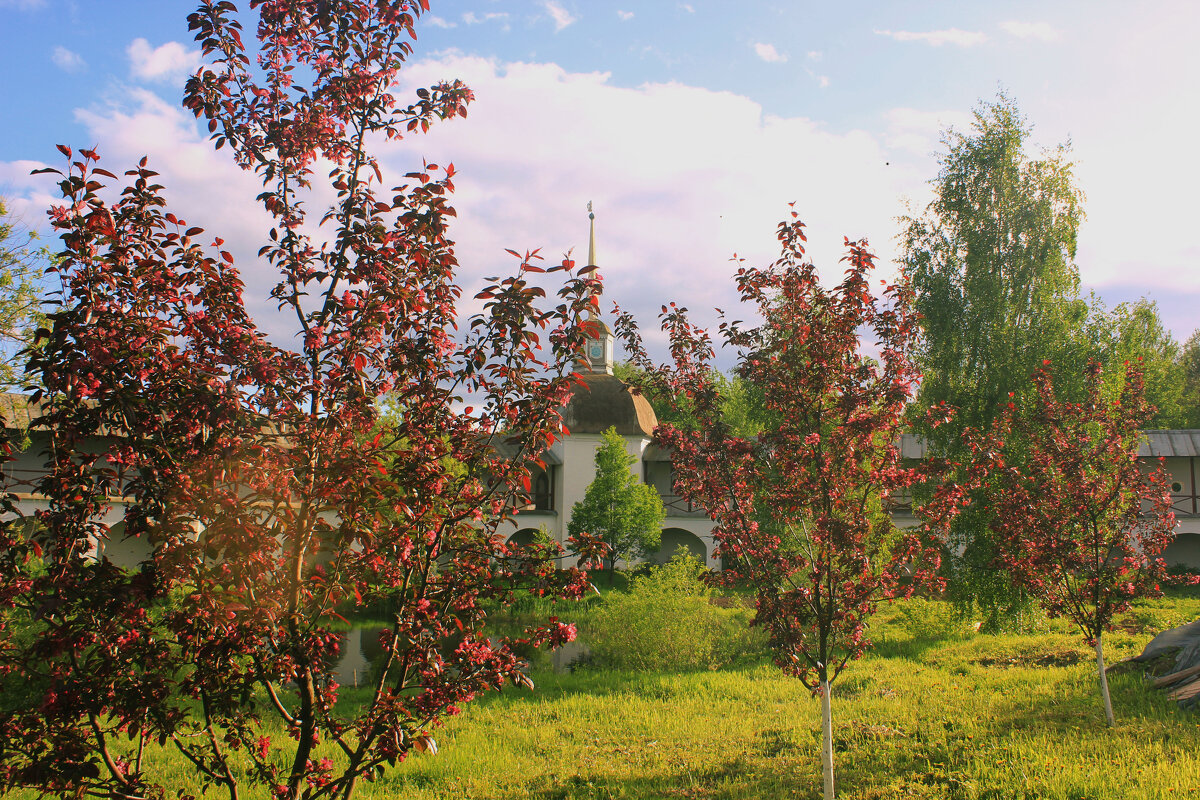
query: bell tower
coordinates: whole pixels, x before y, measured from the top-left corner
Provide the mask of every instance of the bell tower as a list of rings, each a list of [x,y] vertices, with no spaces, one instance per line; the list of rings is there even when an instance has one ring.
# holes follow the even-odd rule
[[[582,372],[592,374],[613,374],[613,352],[615,338],[607,326],[595,311],[591,311],[590,320],[595,329],[587,341]],[[588,267],[597,267],[595,227],[592,202],[588,201],[589,230]]]

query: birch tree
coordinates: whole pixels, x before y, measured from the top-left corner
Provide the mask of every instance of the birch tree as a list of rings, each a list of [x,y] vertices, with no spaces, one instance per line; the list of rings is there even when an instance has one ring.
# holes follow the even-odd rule
[[[921,316],[924,335],[914,355],[922,375],[917,405],[924,410],[946,405],[956,410],[953,422],[935,429],[916,414],[913,428],[928,440],[934,452],[961,464],[967,457],[960,438],[966,428],[987,428],[1011,392],[1023,398],[1030,392],[1029,377],[1046,357],[1055,361],[1067,375],[1080,375],[1092,346],[1087,337],[1088,306],[1078,294],[1078,271],[1074,261],[1077,231],[1083,216],[1083,194],[1075,185],[1069,146],[1062,145],[1032,158],[1028,153],[1031,127],[1012,100],[1003,95],[976,110],[969,130],[944,134],[939,174],[932,182],[935,197],[921,215],[904,219],[901,256],[915,289],[914,308]],[[1007,575],[995,568],[996,552],[983,502],[976,502],[955,520],[950,540],[953,570],[952,589],[960,599],[977,601],[992,612],[992,623],[1022,602]]]

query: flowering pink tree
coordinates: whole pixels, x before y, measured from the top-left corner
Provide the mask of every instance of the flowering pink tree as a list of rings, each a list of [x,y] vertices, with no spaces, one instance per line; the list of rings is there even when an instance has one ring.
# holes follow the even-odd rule
[[[721,323],[725,344],[738,350],[737,375],[764,399],[767,424],[756,438],[737,437],[724,418],[711,337],[688,321],[685,308],[663,307],[662,324],[669,337],[673,363],[664,367],[649,360],[631,316],[622,314],[617,325],[648,390],[689,408],[698,423],[692,431],[664,424],[655,433],[660,444],[673,450],[677,493],[707,510],[716,522],[717,556],[725,558],[726,576],[750,584],[757,595],[756,623],[769,633],[779,665],[822,698],[825,796],[833,797],[831,685],[841,672],[868,647],[867,623],[879,602],[906,595],[933,578],[939,555],[927,537],[894,528],[886,504],[919,480],[918,470],[902,463],[897,445],[916,376],[910,357],[916,331],[909,287],[903,282],[884,288],[885,307],[870,293],[868,278],[874,259],[863,242],[849,242],[845,279],[832,291],[820,286],[813,263],[804,261],[804,229],[794,218],[778,226],[782,257],[767,269],[740,268],[736,276],[742,299],[763,322],[752,328],[740,322]],[[955,508],[951,493],[938,494],[939,509]],[[879,350],[877,359],[865,352],[864,330]]]
[[[983,444],[976,444],[980,464],[991,472],[996,482],[993,528],[998,535],[1000,557],[1012,576],[1037,597],[1049,616],[1063,616],[1075,623],[1096,652],[1098,675],[1107,723],[1114,723],[1103,658],[1102,633],[1113,628],[1113,619],[1140,596],[1158,596],[1167,568],[1159,555],[1170,542],[1175,524],[1165,472],[1162,467],[1148,473],[1138,465],[1137,452],[1142,439],[1141,427],[1154,411],[1146,402],[1141,372],[1135,365],[1127,365],[1119,399],[1109,402],[1104,399],[1101,366],[1094,362],[1088,366],[1086,399],[1080,403],[1066,402],[1057,396],[1048,362],[1033,377],[1037,393],[1029,408],[1018,408],[1010,401]],[[1020,442],[1024,450],[1019,463],[1009,464],[996,455],[1010,436]]]
[[[554,570],[547,549],[509,553],[497,531],[527,488],[539,456],[562,432],[557,409],[568,400],[596,286],[564,264],[545,270],[527,255],[514,275],[482,290],[483,310],[459,330],[455,251],[447,232],[454,167],[426,164],[389,190],[370,142],[423,132],[433,121],[465,115],[471,92],[457,81],[419,90],[413,104],[400,107],[389,93],[409,53],[425,0],[250,0],[257,53],[247,50],[233,2],[204,0],[188,19],[208,63],[188,83],[185,102],[240,165],[263,179],[261,202],[271,218],[259,259],[279,272],[271,297],[295,325],[295,342],[264,336],[242,303],[242,283],[222,242],[170,214],[145,160],[120,179],[98,166],[96,153],[61,148],[70,165],[58,173],[64,202],[52,212],[63,246],[57,268],[63,294],[31,363],[42,384],[39,426],[48,435],[47,472],[37,490],[49,500],[31,537],[4,523],[0,559],[0,782],[67,796],[153,797],[167,791],[155,748],[174,748],[202,780],[236,798],[251,784],[282,798],[351,796],[359,779],[372,779],[413,750],[434,750],[433,727],[482,690],[527,681],[511,642],[485,630],[486,608],[526,590],[576,595],[587,585],[582,572]],[[365,693],[338,704],[339,608],[386,609],[381,656]],[[124,537],[146,544],[140,566],[122,569],[103,555],[119,536],[101,521],[117,497],[123,500]],[[522,637],[535,644],[569,641],[574,629],[553,620]],[[325,176],[337,200],[317,216],[305,205]],[[535,273],[561,272],[558,301],[546,303]],[[111,204],[100,197],[105,181],[124,187]]]

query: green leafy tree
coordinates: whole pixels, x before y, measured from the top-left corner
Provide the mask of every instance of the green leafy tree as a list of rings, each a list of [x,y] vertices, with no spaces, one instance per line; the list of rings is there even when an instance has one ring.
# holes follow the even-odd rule
[[[607,544],[610,576],[617,560],[644,556],[659,549],[661,539],[661,529],[666,516],[663,503],[654,488],[639,482],[630,468],[638,460],[626,450],[625,442],[613,426],[601,434],[601,444],[595,455],[596,475],[586,492],[583,500],[574,505],[568,530],[572,537],[587,533]]]
[[[1145,422],[1147,428],[1171,428],[1184,427],[1186,422],[1185,401],[1185,366],[1180,345],[1162,323],[1156,303],[1143,298],[1133,302],[1119,304],[1110,313],[1095,303],[1091,322],[1097,346],[1094,358],[1101,363],[1110,365],[1112,374],[1120,377],[1119,366],[1126,363],[1138,364],[1144,385],[1145,400],[1155,411]],[[1108,380],[1105,395],[1115,399],[1121,390],[1120,381]]]
[[[713,370],[713,379],[721,394],[723,419],[735,435],[745,437],[755,436],[767,426],[770,416],[761,389],[750,384],[737,375],[729,375]],[[659,424],[669,424],[683,430],[695,430],[699,424],[695,408],[686,397],[668,397],[663,393],[668,390],[649,385],[644,379],[644,371],[626,362],[620,362],[614,365],[614,374],[625,382],[638,387],[645,395],[655,412]]]
[[[1181,417],[1181,427],[1190,428],[1200,428],[1200,329],[1197,329],[1182,347],[1179,356],[1179,363],[1182,374]]]
[[[766,634],[750,625],[751,611],[743,607],[724,608],[709,602],[713,591],[705,579],[705,565],[684,547],[680,547],[669,562],[632,577],[628,592],[610,592],[584,625],[583,632],[590,647],[592,663],[616,670],[673,672],[712,669],[746,659],[756,660],[767,654]]]
[[[45,248],[35,246],[36,235],[9,215],[4,200],[0,197],[0,390],[13,390],[25,385],[23,351],[33,341],[35,331],[44,324],[45,317],[41,310],[42,288],[40,278],[47,258]]]
[[[916,289],[916,309],[922,315],[925,338],[915,357],[923,375],[917,405],[924,410],[943,403],[958,410],[953,423],[934,428],[914,414],[914,428],[928,440],[935,453],[965,464],[961,433],[966,428],[988,428],[1011,392],[1020,398],[1030,391],[1029,377],[1049,357],[1064,375],[1081,375],[1090,349],[1087,304],[1079,298],[1077,268],[1074,262],[1077,229],[1083,216],[1081,191],[1075,188],[1069,146],[1062,145],[1033,159],[1025,151],[1031,128],[1012,100],[1002,94],[977,108],[969,131],[944,134],[939,174],[933,182],[934,198],[922,215],[903,219],[902,259]],[[949,541],[955,592],[960,599],[974,599],[991,611],[1025,605],[1005,574],[994,568],[996,551],[983,503],[976,503],[955,522]],[[1059,387],[1070,397],[1076,387]]]

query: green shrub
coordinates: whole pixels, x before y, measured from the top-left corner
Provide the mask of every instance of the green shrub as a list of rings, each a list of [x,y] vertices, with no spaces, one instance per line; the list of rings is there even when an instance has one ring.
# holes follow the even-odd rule
[[[1007,607],[982,608],[977,604],[972,604],[971,611],[982,619],[978,628],[979,633],[991,635],[1024,635],[1071,631],[1075,630],[1071,622],[1063,618],[1050,618],[1040,606],[1029,598]]]
[[[591,663],[597,666],[623,670],[654,671],[679,671],[717,668],[745,659],[756,659],[766,654],[765,636],[749,627],[751,612],[744,608],[719,608],[710,601],[711,590],[700,579],[703,568],[699,561],[684,550],[667,563],[632,578],[629,593],[609,593],[584,625],[583,638],[591,648]]]
[[[897,603],[896,623],[913,640],[936,640],[960,638],[973,634],[977,628],[971,618],[949,602],[915,597]]]

